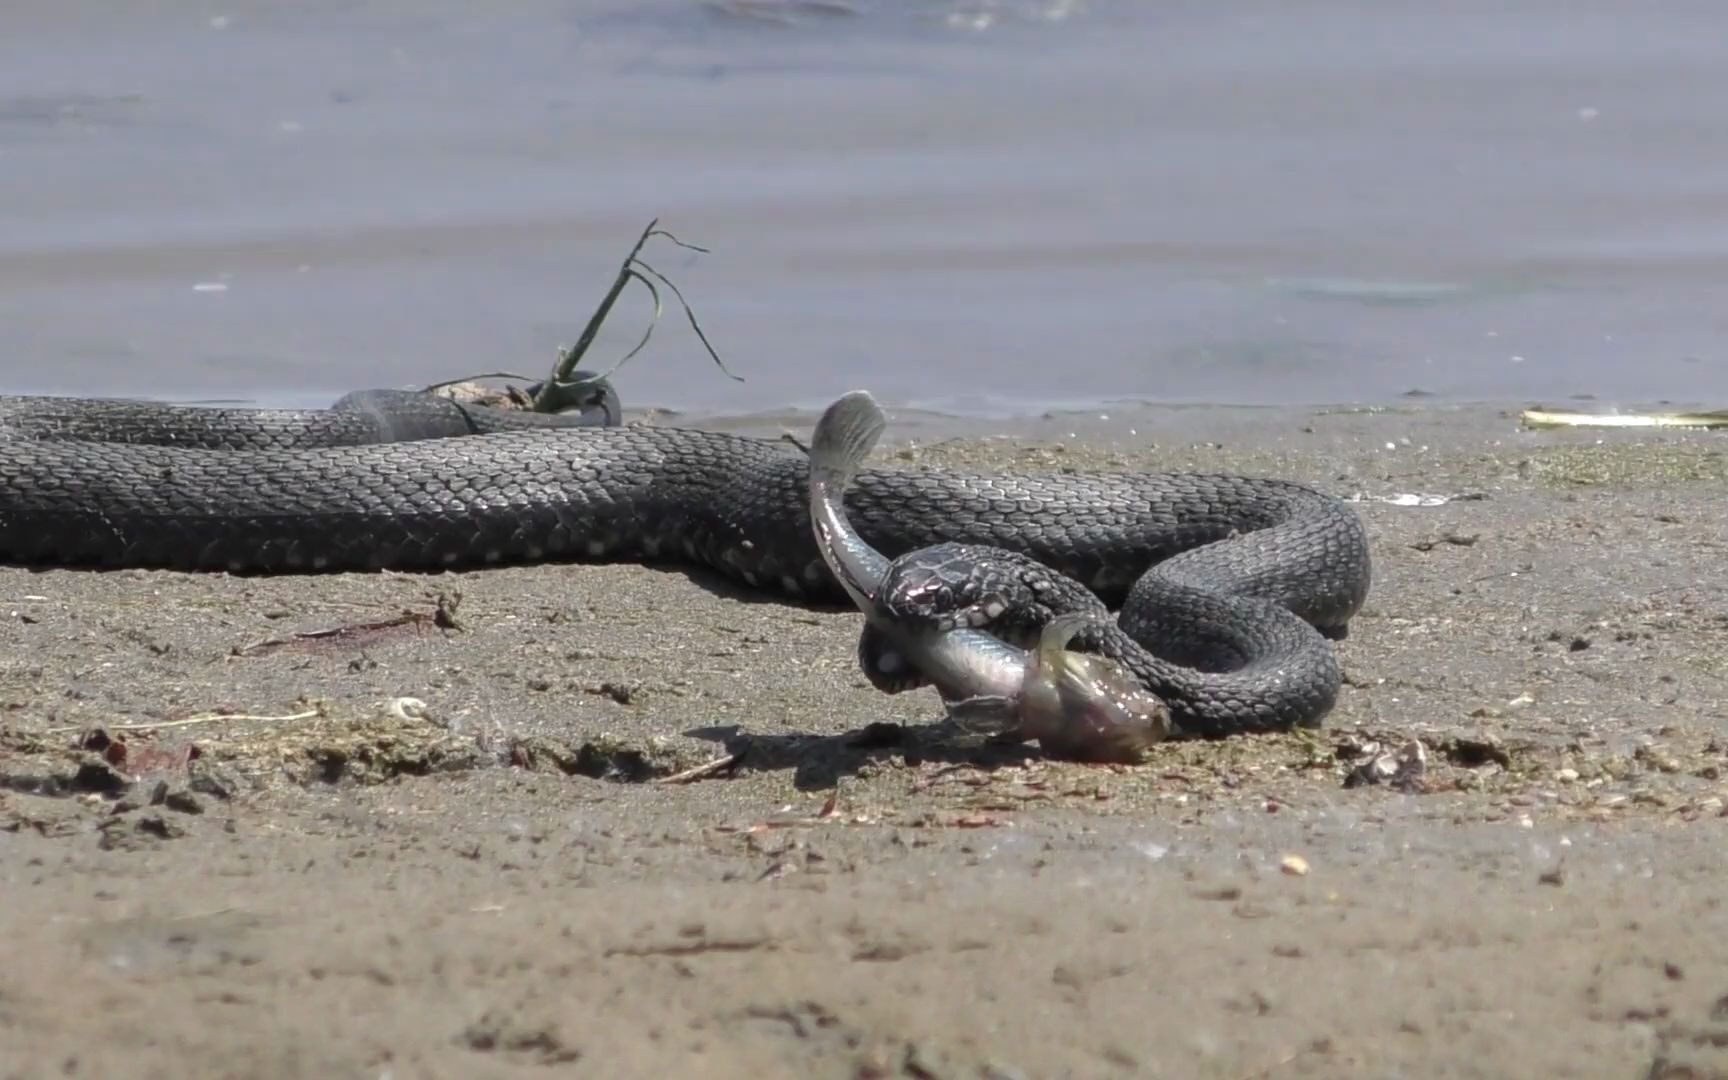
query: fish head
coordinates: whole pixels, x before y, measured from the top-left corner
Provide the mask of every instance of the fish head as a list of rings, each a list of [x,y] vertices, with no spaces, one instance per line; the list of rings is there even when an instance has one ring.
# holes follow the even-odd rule
[[[1061,617],[1047,626],[1037,648],[1028,653],[1019,702],[1022,735],[1035,739],[1053,756],[1093,762],[1139,762],[1151,745],[1169,737],[1172,731],[1170,707],[1117,662],[1107,658],[1070,650],[1065,647],[1076,631],[1095,615]]]

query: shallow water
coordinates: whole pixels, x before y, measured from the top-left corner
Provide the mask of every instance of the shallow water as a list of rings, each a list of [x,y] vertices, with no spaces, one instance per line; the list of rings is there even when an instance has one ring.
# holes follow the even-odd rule
[[[574,339],[640,228],[654,215],[709,256],[654,243],[645,257],[680,285],[741,384],[713,369],[675,307],[619,385],[630,404],[731,413],[810,407],[860,385],[892,404],[990,417],[1129,400],[1253,404],[1390,401],[1414,391],[1444,400],[1663,400],[1721,405],[1728,395],[1720,300],[1728,283],[1728,12],[1709,0],[1629,6],[1614,0],[1488,4],[942,0],[562,0],[316,0],[224,3],[12,0],[0,36],[0,390],[320,404],[355,386],[400,385],[502,368],[542,373],[557,346]],[[596,346],[602,363],[634,343],[650,302],[633,290]]]

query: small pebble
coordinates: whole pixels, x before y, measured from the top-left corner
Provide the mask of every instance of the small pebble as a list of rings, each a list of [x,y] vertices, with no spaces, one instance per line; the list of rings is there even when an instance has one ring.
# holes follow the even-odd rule
[[[1296,854],[1286,854],[1281,861],[1281,869],[1283,873],[1293,876],[1306,876],[1309,871],[1309,864],[1305,858]]]

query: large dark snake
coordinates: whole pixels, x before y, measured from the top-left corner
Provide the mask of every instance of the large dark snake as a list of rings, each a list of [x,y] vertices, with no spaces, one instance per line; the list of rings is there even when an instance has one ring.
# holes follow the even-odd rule
[[[843,597],[815,546],[808,511],[808,464],[800,452],[779,442],[695,429],[620,423],[609,388],[581,413],[557,416],[485,409],[413,392],[363,392],[326,411],[221,410],[72,398],[0,397],[0,561],[19,564],[262,572],[460,567],[551,559],[695,562],[751,585],[822,601]],[[1340,676],[1328,637],[1341,637],[1370,588],[1367,535],[1356,513],[1337,499],[1293,482],[1228,475],[1138,473],[968,474],[936,469],[865,469],[844,499],[858,532],[889,558],[947,541],[1017,551],[1068,576],[1114,608],[1133,596],[1121,624],[1149,648],[1135,672],[1170,703],[1180,726],[1205,735],[1316,723],[1334,704]]]

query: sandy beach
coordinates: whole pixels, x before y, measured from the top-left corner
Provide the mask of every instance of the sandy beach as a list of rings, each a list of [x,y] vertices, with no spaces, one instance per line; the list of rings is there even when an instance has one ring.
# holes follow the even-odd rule
[[[893,421],[887,462],[1023,469],[1199,469],[1291,477],[1354,500],[1373,537],[1377,580],[1340,653],[1348,685],[1319,732],[1161,746],[1143,767],[1093,767],[1043,760],[1035,746],[980,746],[937,739],[934,694],[879,695],[855,666],[858,613],[753,596],[686,567],[558,565],[452,573],[283,577],[0,569],[0,1049],[0,1076],[497,1077],[534,1075],[772,1077],[1699,1077],[1728,1075],[1728,874],[1721,854],[1728,765],[1728,607],[1720,434],[1520,431],[1513,412],[1415,407],[1389,410],[1168,410],[1131,417],[1049,417],[999,434]]]

